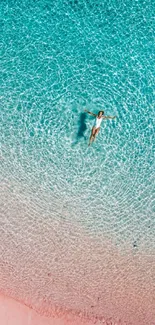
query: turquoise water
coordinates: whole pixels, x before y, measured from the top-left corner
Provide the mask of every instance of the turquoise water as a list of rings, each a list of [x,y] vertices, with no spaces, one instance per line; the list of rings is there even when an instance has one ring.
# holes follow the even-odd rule
[[[72,221],[76,220],[93,233],[112,236],[116,243],[140,247],[142,242],[148,248],[153,246],[155,230],[153,215],[154,211],[154,110],[155,98],[154,87],[155,77],[154,9],[152,1],[107,1],[77,0],[67,1],[63,0],[49,1],[4,1],[0,3],[1,37],[1,85],[0,89],[1,107],[1,180],[15,181],[32,199],[37,198],[47,211],[51,202],[59,202],[55,208],[61,218],[65,218],[64,211]],[[101,130],[95,143],[88,149],[88,144],[93,118],[83,113],[86,108],[96,113],[103,108],[106,115],[117,115],[117,120],[103,122]]]

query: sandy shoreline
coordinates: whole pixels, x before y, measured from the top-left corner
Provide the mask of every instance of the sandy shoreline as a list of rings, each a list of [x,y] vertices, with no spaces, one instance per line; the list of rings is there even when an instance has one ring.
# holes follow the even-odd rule
[[[50,317],[43,316],[41,315],[31,308],[15,300],[4,295],[0,294],[0,315],[1,325],[96,325],[126,325],[127,323],[112,321],[112,319],[105,320],[102,316],[101,318],[94,317],[90,319],[81,315],[74,315],[70,312],[60,313],[60,315],[57,314]]]
[[[67,322],[67,320],[55,318],[54,317],[50,318],[39,315],[37,312],[30,308],[12,299],[2,295],[0,295],[0,315],[1,325],[66,325],[70,323],[71,322]],[[80,324],[79,322],[75,322],[71,324]]]

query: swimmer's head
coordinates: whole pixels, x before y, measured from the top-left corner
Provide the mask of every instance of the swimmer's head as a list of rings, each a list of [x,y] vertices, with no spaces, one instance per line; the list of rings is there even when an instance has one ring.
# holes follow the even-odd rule
[[[103,114],[104,116],[104,111],[99,111],[98,113],[98,117],[102,117]]]

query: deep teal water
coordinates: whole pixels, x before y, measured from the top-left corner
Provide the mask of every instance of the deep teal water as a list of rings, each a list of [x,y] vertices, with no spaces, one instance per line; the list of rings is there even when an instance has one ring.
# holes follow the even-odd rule
[[[1,107],[1,179],[16,180],[20,186],[24,185],[30,196],[44,199],[48,210],[48,198],[59,200],[62,208],[61,217],[65,217],[62,209],[66,209],[71,221],[77,220],[91,231],[112,235],[119,243],[128,241],[134,246],[145,242],[147,247],[153,245],[155,228],[153,216],[154,207],[154,114],[155,94],[154,90],[155,76],[154,9],[153,1],[107,1],[77,0],[67,1],[63,0],[49,1],[4,1],[0,2],[1,48],[1,85],[0,89]],[[85,107],[94,112],[104,108],[106,115],[117,115],[117,120],[103,122],[101,131],[95,143],[88,149],[88,141],[93,120],[89,115],[84,114]]]

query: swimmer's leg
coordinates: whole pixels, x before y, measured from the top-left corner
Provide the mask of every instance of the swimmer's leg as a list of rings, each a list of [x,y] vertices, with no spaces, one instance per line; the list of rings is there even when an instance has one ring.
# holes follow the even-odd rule
[[[94,140],[96,129],[97,128],[93,127],[91,133],[90,139],[89,140],[89,144],[87,145],[91,146],[90,145]]]
[[[93,142],[95,141],[97,135],[98,135],[100,128],[100,127],[96,129],[95,127],[94,130],[95,128],[94,132],[92,132],[90,139],[89,145]],[[92,129],[92,131],[93,131],[93,130]]]
[[[100,130],[100,127],[96,129],[95,132],[94,138],[93,141],[94,141]]]

